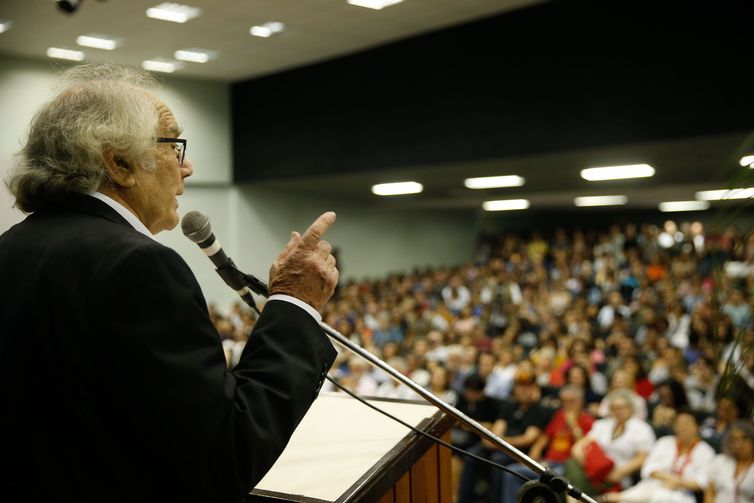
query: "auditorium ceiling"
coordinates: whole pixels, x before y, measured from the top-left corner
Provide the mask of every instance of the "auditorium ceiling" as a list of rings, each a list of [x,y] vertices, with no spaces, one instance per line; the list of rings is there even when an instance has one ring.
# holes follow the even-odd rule
[[[350,5],[344,0],[185,0],[187,5],[201,9],[201,15],[184,23],[169,22],[147,18],[145,11],[162,3],[158,0],[75,0],[79,8],[71,14],[62,13],[52,0],[1,0],[0,5],[0,21],[12,20],[12,28],[0,35],[0,53],[25,57],[45,59],[48,47],[84,50],[88,62],[108,61],[138,67],[143,60],[158,58],[172,59],[175,51],[188,48],[204,48],[217,52],[218,57],[206,63],[187,63],[174,75],[226,81],[236,81],[334,58],[430,31],[540,3],[536,0],[409,0],[378,10]],[[122,38],[123,45],[114,50],[80,48],[76,43],[77,36],[87,34],[102,34]],[[250,36],[250,27],[270,22],[283,22],[286,28],[281,34],[263,38]]]

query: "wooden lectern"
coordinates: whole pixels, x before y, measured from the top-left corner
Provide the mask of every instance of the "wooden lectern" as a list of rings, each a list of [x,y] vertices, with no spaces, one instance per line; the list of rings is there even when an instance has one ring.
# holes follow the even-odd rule
[[[321,393],[297,429],[280,458],[247,498],[247,503],[347,503],[358,502],[391,503],[452,503],[450,457],[450,450],[373,410],[345,394]],[[424,403],[377,399],[369,399],[371,403],[421,430],[450,442],[450,429],[454,420],[432,406]]]

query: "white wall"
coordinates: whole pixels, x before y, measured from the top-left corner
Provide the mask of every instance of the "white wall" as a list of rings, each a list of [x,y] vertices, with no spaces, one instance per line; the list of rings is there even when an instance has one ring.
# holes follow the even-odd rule
[[[389,272],[407,272],[416,266],[456,265],[469,260],[473,255],[476,234],[475,217],[473,213],[388,210],[384,206],[359,204],[328,199],[296,196],[247,186],[239,187],[238,203],[239,245],[245,256],[240,258],[256,274],[266,274],[266,264],[270,263],[288,240],[293,229],[302,233],[315,218],[325,211],[332,210],[337,213],[337,221],[325,237],[334,247],[340,248],[342,278],[372,278],[382,276]],[[247,255],[254,258],[247,263]]]
[[[472,256],[476,228],[474,216],[470,214],[402,211],[387,211],[379,207],[296,196],[262,189],[250,185],[232,186],[231,114],[229,85],[213,82],[163,79],[160,95],[173,110],[188,140],[188,154],[195,168],[194,176],[188,180],[185,194],[179,199],[181,215],[193,209],[203,211],[211,217],[213,229],[228,253],[241,268],[266,280],[270,265],[289,238],[292,230],[303,231],[322,211],[331,210],[338,212],[338,221],[325,238],[341,251],[344,278],[377,277],[393,271],[407,271],[417,265],[444,265],[464,262]],[[0,108],[3,112],[3,126],[0,132],[0,177],[5,178],[24,139],[30,120],[38,108],[51,97],[58,71],[49,63],[0,56]],[[225,286],[196,246],[185,238],[178,229],[161,233],[156,238],[180,253],[195,273],[208,300],[224,307],[236,299],[235,294]],[[0,233],[24,218],[23,214],[12,208],[12,200],[4,186],[0,190]]]
[[[2,128],[0,136],[0,176],[3,181],[14,162],[14,156],[20,149],[26,134],[30,120],[40,105],[50,97],[51,86],[54,80],[53,72],[49,66],[3,57],[0,61],[0,110],[2,110]],[[12,208],[13,201],[3,184],[3,190],[0,190],[0,233],[23,218],[23,214]]]

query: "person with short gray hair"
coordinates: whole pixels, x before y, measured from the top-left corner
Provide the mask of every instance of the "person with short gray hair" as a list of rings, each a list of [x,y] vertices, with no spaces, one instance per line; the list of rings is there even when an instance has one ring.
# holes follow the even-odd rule
[[[178,225],[178,200],[194,167],[185,156],[187,141],[171,109],[157,97],[154,79],[139,71],[111,65],[82,65],[63,74],[64,88],[34,116],[18,164],[6,181],[18,208],[30,215],[0,236],[0,327],[0,389],[5,411],[0,416],[0,439],[4,469],[0,473],[3,491],[24,501],[199,502],[240,502],[273,464],[312,403],[336,354],[321,328],[321,311],[337,285],[338,273],[330,245],[320,238],[336,219],[331,211],[320,216],[303,235],[295,233],[270,269],[269,298],[235,367],[228,371],[220,337],[210,319],[204,297],[192,272],[176,252],[152,239],[154,234]]]
[[[571,450],[572,457],[564,464],[566,477],[589,494],[597,494],[616,485],[627,488],[631,485],[631,476],[639,470],[655,440],[655,435],[650,425],[634,416],[634,404],[631,391],[619,389],[608,394],[606,400],[609,405],[610,416],[595,421],[589,434],[575,443]],[[589,450],[587,446],[594,441],[613,462],[613,467],[603,480],[595,481],[588,479],[585,474],[584,468]]]

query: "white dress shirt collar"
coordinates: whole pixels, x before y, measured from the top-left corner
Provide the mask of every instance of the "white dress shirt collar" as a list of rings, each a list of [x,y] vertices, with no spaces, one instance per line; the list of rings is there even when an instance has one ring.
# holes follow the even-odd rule
[[[94,191],[87,194],[103,202],[109,206],[125,219],[135,230],[153,239],[155,237],[138,218],[121,204],[108,196],[102,193]]]

